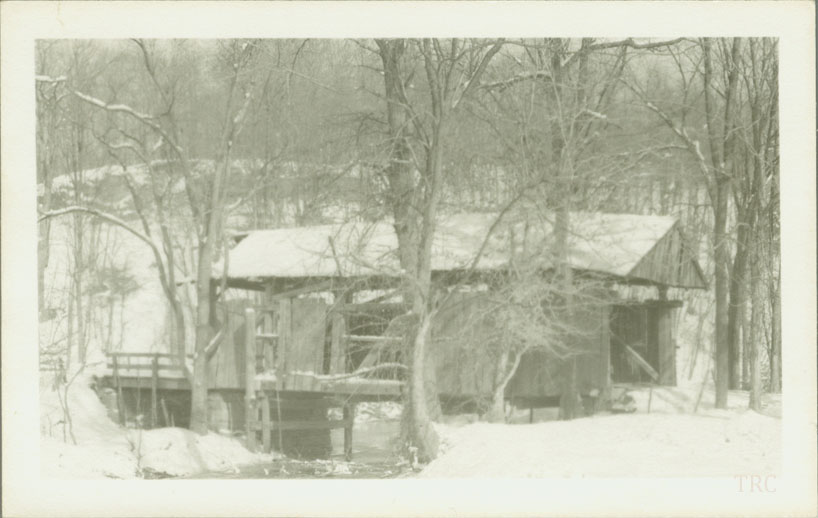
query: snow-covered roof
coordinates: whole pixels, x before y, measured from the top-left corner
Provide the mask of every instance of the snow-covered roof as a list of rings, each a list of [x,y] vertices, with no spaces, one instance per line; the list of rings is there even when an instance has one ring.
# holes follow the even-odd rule
[[[394,276],[400,273],[397,254],[398,242],[392,221],[365,222],[252,231],[230,252],[227,279],[259,280],[267,278]],[[485,271],[506,268],[514,258],[526,253],[535,256],[543,269],[552,268],[555,239],[553,233],[553,214],[526,224],[521,217],[506,214],[497,226],[498,213],[464,213],[439,218],[432,248],[432,270],[437,271],[469,270],[479,250],[483,249],[474,270]],[[674,217],[621,214],[573,213],[569,215],[568,259],[572,268],[626,278],[638,267],[645,271],[643,261],[662,239],[675,231],[677,221]],[[651,277],[649,273],[640,280],[670,285],[685,285]],[[214,267],[214,277],[222,277],[223,265]],[[685,260],[681,253],[668,259]],[[702,278],[700,285],[686,287],[705,287]],[[484,248],[483,243],[491,232]]]

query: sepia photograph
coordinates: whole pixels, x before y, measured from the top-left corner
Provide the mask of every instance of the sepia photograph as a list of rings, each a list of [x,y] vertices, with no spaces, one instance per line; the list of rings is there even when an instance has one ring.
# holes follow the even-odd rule
[[[779,222],[778,52],[775,38],[687,39],[534,38],[530,39],[220,40],[39,40],[36,53],[42,469],[68,477],[488,477],[777,474],[780,467],[781,338]]]
[[[545,31],[541,35],[320,37],[45,37],[31,39],[32,163],[31,178],[36,279],[26,291],[36,309],[36,368],[30,412],[37,427],[29,470],[35,478],[59,484],[163,484],[268,484],[387,479],[399,483],[530,480],[643,479],[661,484],[688,479],[728,479],[732,498],[778,498],[787,482],[785,399],[812,400],[813,414],[793,424],[815,440],[814,385],[794,385],[814,374],[815,344],[787,338],[787,326],[815,327],[782,310],[783,235],[782,216],[782,45],[780,36],[589,34],[571,36]],[[814,249],[814,191],[810,217],[800,223]],[[786,370],[789,354],[812,364],[809,371]],[[807,168],[801,186],[814,190],[814,169]],[[800,281],[814,294],[814,270]],[[14,232],[4,211],[3,237]],[[614,506],[593,514],[617,514]]]

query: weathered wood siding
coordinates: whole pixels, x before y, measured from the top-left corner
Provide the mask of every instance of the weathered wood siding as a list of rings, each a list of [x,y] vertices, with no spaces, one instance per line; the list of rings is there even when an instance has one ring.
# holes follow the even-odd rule
[[[434,359],[437,363],[437,381],[439,393],[443,396],[473,397],[490,395],[494,387],[500,350],[498,342],[503,339],[502,324],[493,322],[492,302],[485,294],[462,294],[452,298],[439,313],[433,326],[433,339]],[[601,390],[608,385],[610,376],[609,365],[609,308],[602,304],[577,307],[572,317],[565,316],[570,332],[566,332],[562,339],[566,345],[563,352],[574,354],[578,365],[578,387],[581,393],[588,393],[595,389]],[[557,396],[562,392],[566,360],[553,353],[540,350],[533,350],[524,354],[517,371],[507,387],[507,394],[516,398],[543,398]]]
[[[319,299],[309,298],[291,299],[291,311],[289,341],[285,346],[285,372],[289,373],[285,388],[291,390],[311,390],[314,378],[309,376],[302,376],[291,374],[299,372],[321,374],[323,370],[323,361],[327,316],[327,304]]]
[[[490,318],[491,302],[485,294],[463,293],[452,295],[445,307],[438,312],[432,327],[432,343],[430,357],[436,364],[438,391],[442,396],[465,396],[470,397],[490,394],[492,390],[497,366],[496,348],[491,347],[497,331]]]
[[[618,305],[613,307],[611,323],[612,367],[612,379],[616,382],[647,382],[651,379],[631,361],[625,352],[624,345],[629,346],[655,368],[656,363],[650,352],[647,320],[649,315],[643,305]]]
[[[531,351],[524,355],[517,372],[510,383],[506,393],[515,398],[543,398],[559,396],[563,392],[569,359],[561,356],[572,355],[577,363],[577,389],[582,394],[588,394],[594,390],[603,390],[609,384],[609,309],[602,305],[578,306],[572,316],[562,316],[570,331],[565,333],[561,340],[568,346],[560,355],[540,350]]]
[[[227,302],[227,307],[219,304],[218,316],[228,327],[222,342],[208,365],[208,388],[232,388],[239,389],[245,386],[245,373],[244,320],[242,316],[245,307],[249,306],[249,301],[243,300],[236,300]]]
[[[612,332],[612,377],[614,382],[650,382],[651,378],[647,374],[628,358],[624,351],[624,345],[631,347],[654,368],[659,375],[658,384],[672,386],[676,384],[676,346],[673,334],[675,317],[679,303],[672,301],[648,301],[640,304],[618,305],[613,307],[611,328]]]
[[[688,288],[706,288],[707,284],[691,250],[686,244],[681,231],[677,223],[636,265],[627,276],[651,281],[668,286]]]
[[[286,373],[301,372],[323,373],[324,350],[327,322],[327,304],[320,299],[304,299],[280,300],[276,326],[266,330],[279,333],[279,339],[273,340],[260,338],[257,343],[259,369],[264,365],[269,369],[274,362],[277,371]],[[220,389],[240,389],[245,387],[246,372],[244,339],[245,335],[243,311],[251,302],[247,300],[229,301],[227,312],[221,306],[218,317],[228,326],[228,331],[208,366],[209,372],[208,387]],[[288,375],[284,388],[290,390],[310,390],[312,378],[308,376]],[[272,355],[274,347],[278,355]]]
[[[674,319],[677,309],[671,306],[655,306],[650,309],[652,326],[654,330],[657,347],[657,370],[659,374],[658,384],[663,385],[672,386],[676,386],[676,345],[673,337]]]

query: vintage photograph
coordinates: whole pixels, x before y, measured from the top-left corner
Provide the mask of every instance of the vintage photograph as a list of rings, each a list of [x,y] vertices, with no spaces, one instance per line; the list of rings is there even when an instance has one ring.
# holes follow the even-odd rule
[[[38,39],[35,50],[40,469],[44,477],[132,479],[674,477],[748,477],[746,483],[769,484],[781,470],[782,334],[780,247],[778,40],[773,38],[584,38],[477,39]]]

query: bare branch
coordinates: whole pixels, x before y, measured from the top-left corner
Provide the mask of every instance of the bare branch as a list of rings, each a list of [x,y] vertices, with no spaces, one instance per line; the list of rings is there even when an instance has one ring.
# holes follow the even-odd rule
[[[334,381],[356,377],[381,370],[390,369],[400,369],[407,370],[406,366],[400,363],[389,362],[376,365],[371,367],[360,369],[351,373],[335,375],[321,375],[316,377],[322,381]]]
[[[154,242],[146,235],[133,228],[123,220],[117,217],[94,208],[78,206],[70,206],[65,208],[44,213],[38,219],[38,223],[51,218],[73,213],[86,213],[97,217],[122,228],[144,242],[154,250],[154,252],[159,253],[158,248]]]
[[[452,109],[456,109],[462,100],[467,97],[479,82],[481,77],[492,58],[500,51],[504,43],[504,39],[500,39],[484,54],[476,70],[468,80],[465,88],[458,99],[453,102]]]

